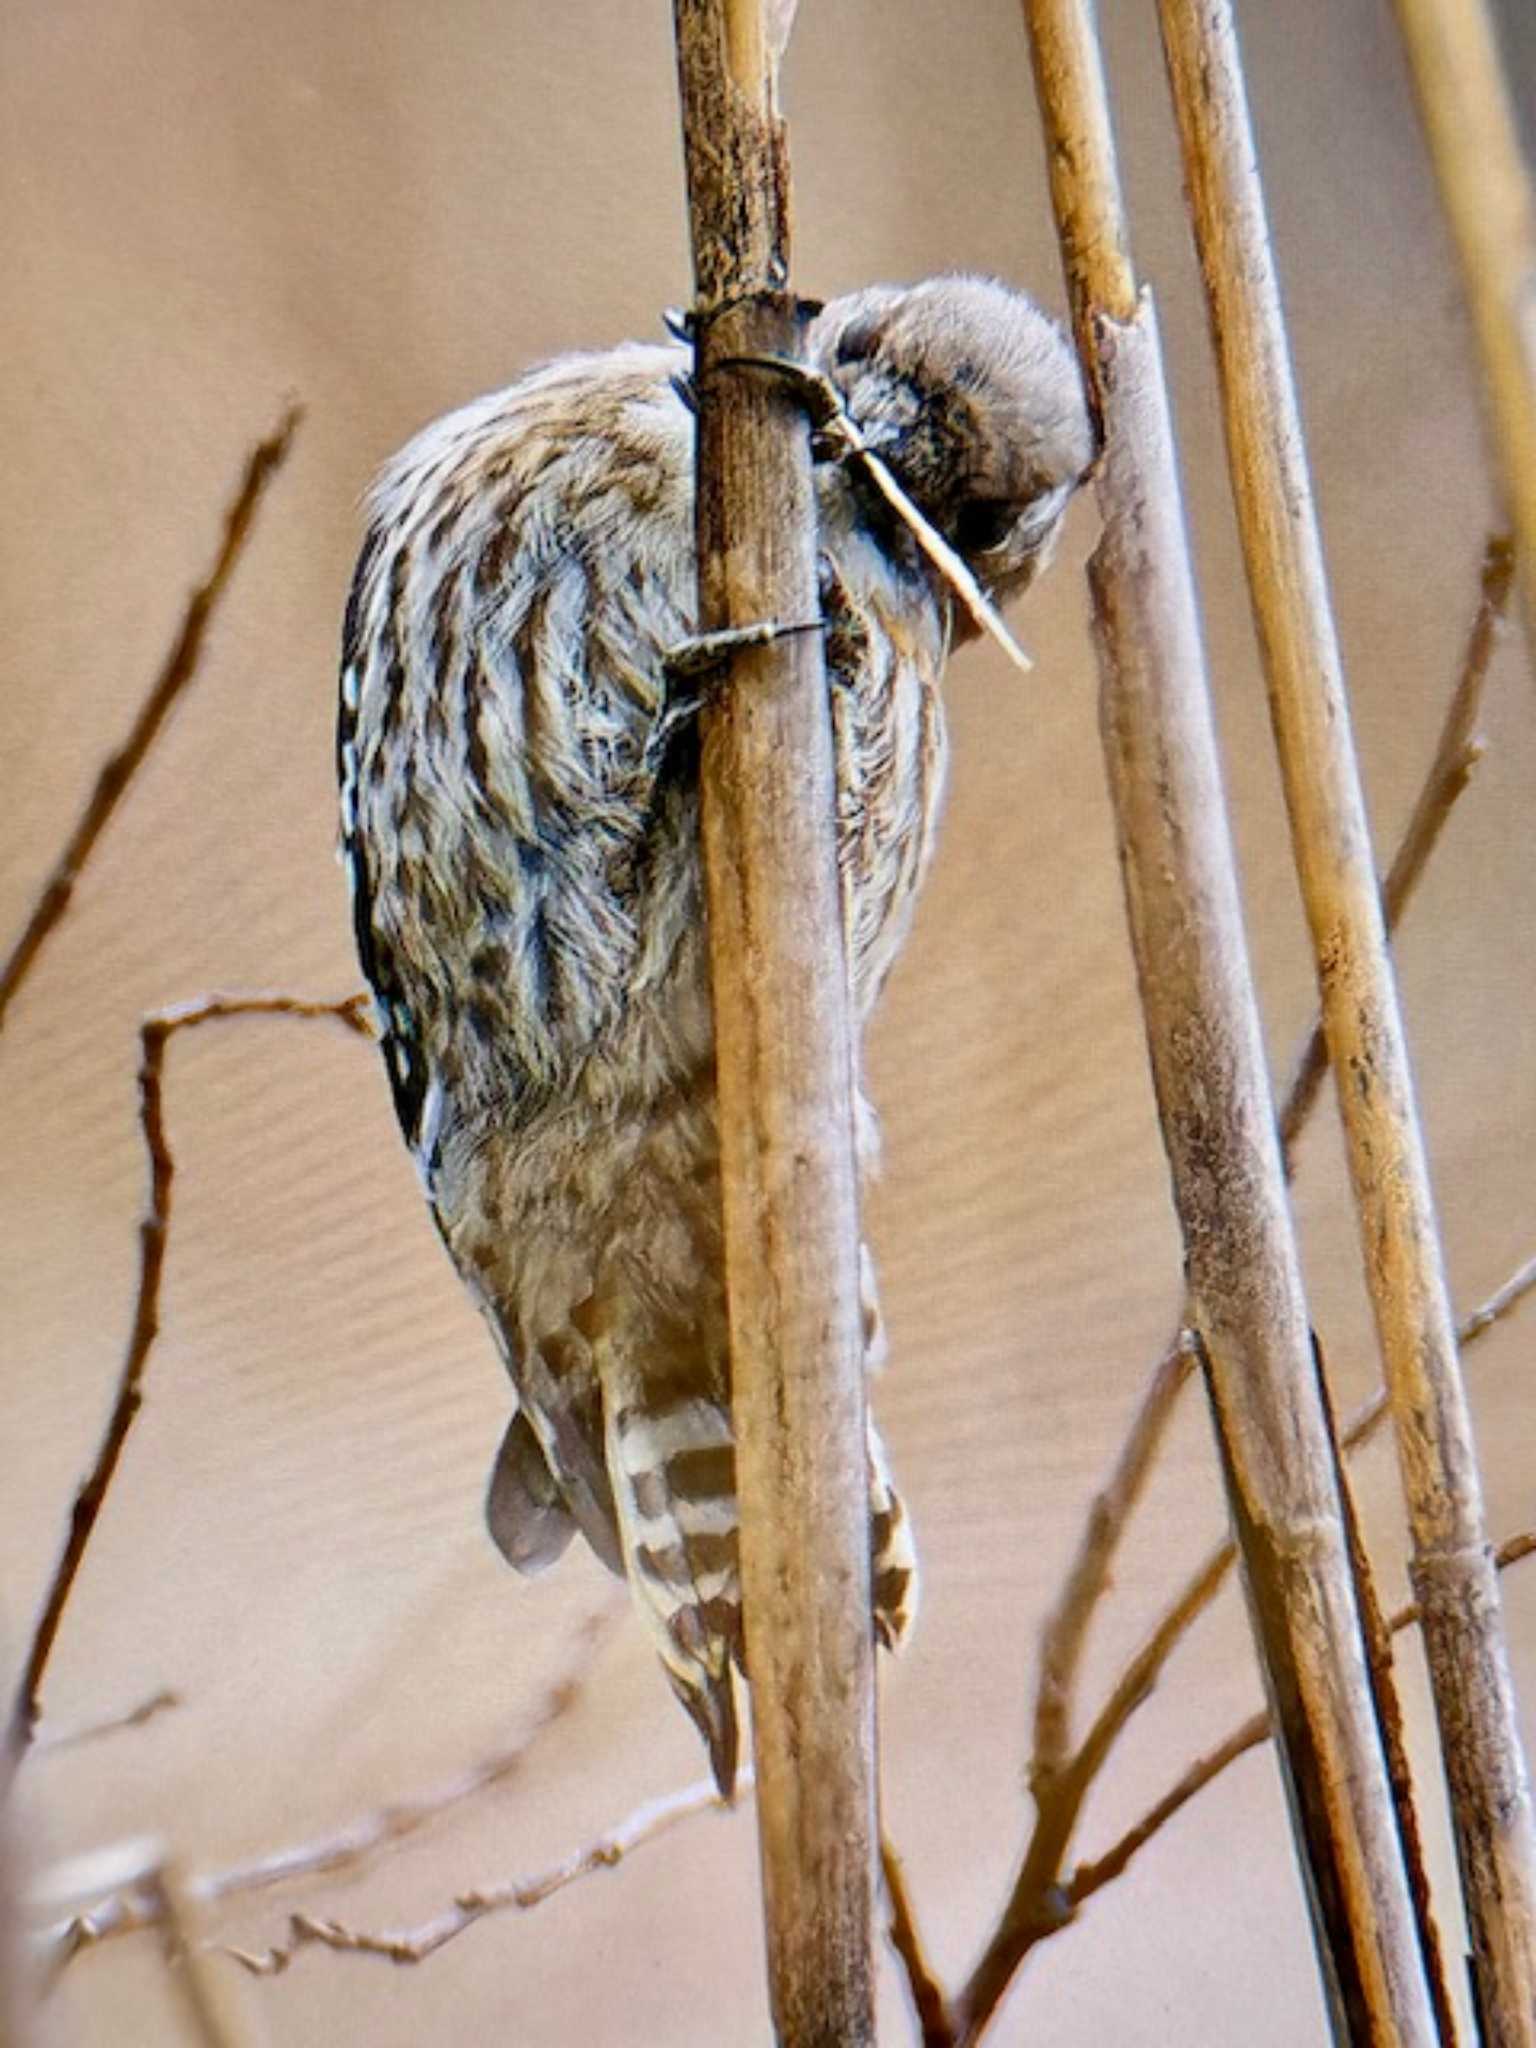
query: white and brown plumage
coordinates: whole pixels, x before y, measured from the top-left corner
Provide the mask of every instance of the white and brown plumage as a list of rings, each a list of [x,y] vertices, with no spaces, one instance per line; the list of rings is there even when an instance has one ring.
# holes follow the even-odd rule
[[[374,991],[397,1110],[447,1249],[495,1331],[519,1400],[492,1473],[486,1512],[496,1544],[520,1571],[550,1564],[578,1528],[606,1564],[626,1574],[673,1685],[704,1735],[722,1788],[734,1781],[737,1733],[731,1666],[742,1654],[710,1003],[698,836],[696,735],[668,660],[694,633],[693,427],[685,349],[630,345],[555,361],[425,429],[389,466],[375,489],[345,625],[339,743],[343,824],[362,962]],[[949,278],[835,300],[812,323],[807,348],[861,434],[997,598],[1024,588],[1045,559],[1092,446],[1074,363],[1056,327],[1023,296],[985,279]],[[950,594],[879,495],[845,462],[820,469],[821,583],[838,768],[838,835],[849,955],[861,1020],[900,946],[932,843],[946,756],[938,682],[954,626]],[[872,1436],[869,1476],[876,1632],[889,1645],[908,1627],[916,1580],[901,1509]],[[861,1156],[873,1165],[874,1119],[861,1097]],[[865,1319],[871,1360],[880,1340],[871,1286]]]

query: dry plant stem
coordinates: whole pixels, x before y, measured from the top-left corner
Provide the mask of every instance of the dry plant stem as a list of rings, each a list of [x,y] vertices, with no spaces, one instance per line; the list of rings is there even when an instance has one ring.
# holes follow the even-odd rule
[[[18,1874],[10,1813],[0,1808],[0,2048],[24,2048],[33,2037],[32,2016],[35,2005],[30,1972],[25,1969],[20,1935],[16,1878]]]
[[[370,1032],[366,997],[358,995],[339,1002],[312,1002],[284,995],[208,997],[151,1016],[141,1025],[140,1118],[150,1172],[149,1198],[140,1230],[140,1270],[133,1322],[113,1403],[91,1468],[77,1491],[66,1538],[36,1621],[12,1707],[0,1764],[0,1798],[8,1791],[16,1769],[31,1742],[41,1711],[41,1685],[73,1586],[142,1402],[145,1371],[159,1330],[159,1303],[171,1212],[174,1160],[165,1134],[163,1076],[167,1045],[176,1032],[226,1018],[261,1015],[333,1020],[366,1037]]]
[[[1486,0],[1397,0],[1397,10],[1430,149],[1460,260],[1482,358],[1494,455],[1518,545],[1526,626],[1536,655],[1536,203],[1501,65],[1494,15]]]
[[[1107,101],[1090,11],[1077,0],[1025,0],[1074,321],[1100,410],[1106,449],[1099,487],[1106,534],[1091,566],[1102,683],[1101,721],[1153,1073],[1185,1246],[1192,1313],[1209,1355],[1213,1402],[1263,1665],[1273,1701],[1315,1929],[1340,2037],[1427,2045],[1435,2039],[1370,1690],[1293,1240],[1223,807],[1158,341],[1149,300],[1137,294],[1124,246]],[[1038,1927],[1042,1898],[1059,1913],[1062,1901],[1037,1885],[1037,1857],[1059,1866],[1048,1793],[1012,1901],[961,1998],[962,2041],[978,2037]]]
[[[1107,1587],[1118,1547],[1141,1495],[1194,1360],[1182,1331],[1171,1340],[1149,1379],[1109,1478],[1094,1499],[1060,1594],[1042,1630],[1031,1757],[1058,1768],[1070,1750],[1072,1701],[1089,1625]],[[1477,730],[1488,669],[1508,598],[1514,558],[1507,538],[1494,536],[1487,543],[1482,567],[1480,600],[1434,754],[1383,887],[1383,909],[1389,934],[1401,922],[1456,802],[1465,791],[1485,746]],[[1320,1020],[1313,1028],[1295,1064],[1278,1123],[1287,1176],[1294,1174],[1296,1145],[1314,1109],[1327,1064],[1326,1042]]]
[[[1496,2048],[1536,2044],[1536,1836],[1492,1561],[1487,1544],[1475,1443],[1459,1365],[1437,1225],[1352,742],[1348,709],[1233,25],[1227,0],[1159,0],[1163,35],[1183,148],[1186,184],[1211,314],[1234,493],[1301,884],[1318,968],[1321,998],[1409,1511],[1414,1586],[1424,1605],[1425,1650],[1439,1724],[1484,2031]]]
[[[147,1887],[159,1906],[159,1925],[169,1973],[187,2017],[202,2048],[241,2048],[247,2037],[229,1985],[219,1979],[200,1936],[196,1903],[189,1895],[178,1867],[169,1860],[154,1872]]]
[[[576,1881],[621,1862],[638,1847],[653,1841],[695,1815],[709,1809],[731,1810],[711,1781],[702,1781],[646,1803],[602,1836],[536,1876],[460,1893],[443,1913],[415,1927],[383,1932],[358,1931],[336,1920],[297,1914],[290,1916],[288,1939],[256,1954],[229,1947],[224,1951],[256,1975],[274,1975],[283,1972],[302,1948],[316,1944],[339,1952],[372,1956],[405,1965],[421,1963],[487,1917],[507,1911],[530,1911]]]
[[[873,2041],[874,1707],[863,1380],[857,1282],[858,1215],[851,1118],[852,1040],[834,842],[834,781],[821,637],[797,632],[740,654],[703,724],[702,829],[709,903],[747,1667],[751,1678],[770,1996],[779,2041],[788,2048]],[[788,290],[788,166],[769,28],[755,0],[676,0],[675,14],[696,285],[700,630],[812,619],[819,614],[809,425],[792,392],[741,367],[740,358],[799,355],[799,311]]]
[[[0,1028],[10,1002],[34,966],[42,948],[67,911],[76,884],[102,832],[152,748],[170,710],[196,676],[210,624],[242,554],[264,492],[285,459],[301,417],[300,408],[290,407],[273,433],[254,447],[247,460],[243,479],[226,512],[224,538],[212,571],[190,598],[178,634],[122,748],[102,766],[92,794],[39,897],[24,930],[0,972]]]
[[[1387,934],[1394,933],[1449,817],[1483,755],[1485,743],[1477,730],[1486,678],[1508,602],[1514,564],[1512,545],[1506,536],[1489,537],[1482,562],[1480,598],[1462,660],[1458,681],[1445,715],[1431,768],[1382,888],[1382,911]],[[1319,1018],[1295,1066],[1279,1126],[1289,1174],[1294,1172],[1294,1147],[1314,1105],[1329,1063],[1325,1031]]]

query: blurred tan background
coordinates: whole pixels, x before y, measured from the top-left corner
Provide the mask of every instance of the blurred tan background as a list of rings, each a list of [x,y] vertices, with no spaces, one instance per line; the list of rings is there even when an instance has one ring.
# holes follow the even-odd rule
[[[357,981],[333,836],[333,657],[363,486],[420,422],[559,349],[648,334],[689,288],[667,9],[578,0],[562,5],[11,0],[0,89],[5,681],[0,696],[0,943],[9,943],[106,750],[120,738],[198,574],[244,450],[297,392],[308,416],[188,699],[0,1040],[4,1420],[0,1425],[0,1637],[21,1643],[109,1397],[131,1309],[143,1167],[135,1120],[136,1021],[146,1009],[217,987],[345,994]],[[70,1610],[46,1695],[64,1725],[175,1687],[184,1704],[138,1731],[28,1765],[24,1848],[34,1863],[148,1832],[200,1871],[303,1840],[447,1778],[518,1731],[607,1588],[585,1556],[531,1587],[504,1570],[481,1529],[480,1493],[507,1402],[490,1345],[441,1256],[395,1130],[377,1055],[329,1027],[250,1022],[173,1045],[167,1109],[181,1178],[151,1395]],[[1018,621],[1039,668],[1027,683],[973,649],[953,669],[954,785],[940,861],[875,1033],[888,1174],[871,1205],[894,1353],[877,1399],[923,1546],[925,1605],[914,1649],[884,1674],[887,1808],[940,1967],[957,1977],[1001,1898],[1027,1819],[1020,1773],[1036,1629],[1095,1484],[1177,1307],[1178,1269],[1103,799],[1080,565],[1094,531],[1082,505],[1060,568]],[[1374,820],[1390,842],[1417,789],[1469,615],[1489,503],[1468,337],[1385,0],[1249,1],[1242,19]],[[705,1817],[540,1908],[483,1925],[416,1971],[309,1949],[281,1979],[238,1986],[252,2039],[281,2045],[764,2043],[751,1819]],[[788,71],[803,290],[982,266],[1060,300],[1022,32],[1014,0],[805,0]],[[1458,1304],[1470,1307],[1536,1246],[1536,720],[1517,642],[1506,643],[1489,686],[1490,755],[1425,888],[1399,954]],[[1025,1970],[995,2037],[1072,2048],[1186,2043],[1310,2048],[1324,2033],[1271,1757],[1243,1760]],[[1163,299],[1256,958],[1277,1067],[1310,1013],[1309,974],[1234,542],[1150,0],[1105,5],[1139,258]],[[231,1905],[212,1931],[260,1947],[297,1905],[369,1928],[424,1920],[464,1886],[535,1871],[703,1764],[636,1626],[618,1622],[577,1702],[514,1777],[369,1871]],[[1089,1816],[1084,1848],[1101,1846],[1257,1696],[1241,1610],[1228,1595],[1143,1712]],[[1099,1682],[1220,1522],[1205,1419],[1194,1396],[1124,1562],[1092,1663]],[[190,2039],[150,1936],[79,1958],[47,2008],[44,2041],[138,2048]],[[1354,1235],[1326,1104],[1299,1185],[1315,1310],[1346,1401],[1373,1375]],[[1532,1314],[1494,1334],[1472,1368],[1496,1535],[1533,1522]],[[1401,1592],[1393,1459],[1377,1449],[1362,1479],[1389,1595]],[[1536,1580],[1505,1586],[1526,1702],[1536,1706]],[[1426,1806],[1439,1801],[1413,1651],[1405,1655]],[[883,2039],[910,2038],[898,1983],[885,1972]],[[1529,15],[1515,49],[1527,93],[1536,74]]]

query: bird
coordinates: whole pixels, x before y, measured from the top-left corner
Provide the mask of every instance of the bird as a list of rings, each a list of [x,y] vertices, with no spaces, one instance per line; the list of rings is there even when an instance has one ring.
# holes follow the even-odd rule
[[[373,488],[344,620],[337,743],[343,860],[351,881],[355,934],[399,1122],[447,1253],[490,1326],[516,1396],[485,1495],[488,1530],[507,1562],[526,1575],[551,1566],[577,1533],[628,1586],[672,1687],[701,1734],[722,1796],[735,1786],[739,1743],[735,1670],[748,1677],[742,1629],[709,965],[699,833],[699,671],[694,489],[692,352],[675,340],[560,356],[427,426],[386,465]],[[823,394],[815,476],[819,595],[836,769],[836,839],[847,962],[860,1032],[907,933],[940,811],[948,751],[939,683],[950,648],[974,634],[973,620],[876,475],[880,465],[996,603],[1023,593],[1050,559],[1069,499],[1094,462],[1094,434],[1074,354],[1056,323],[1023,291],[989,277],[956,275],[856,291],[807,310],[801,375]],[[871,1533],[872,1631],[889,1648],[909,1633],[918,1582],[908,1522],[872,1424],[866,1473]],[[861,1248],[864,1361],[874,1371],[885,1348],[868,1246]],[[855,1138],[862,1174],[876,1171],[880,1138],[859,1065]]]

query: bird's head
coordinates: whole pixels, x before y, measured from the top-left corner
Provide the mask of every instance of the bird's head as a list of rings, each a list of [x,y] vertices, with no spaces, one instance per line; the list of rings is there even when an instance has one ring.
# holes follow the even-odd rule
[[[1024,294],[990,278],[948,275],[907,288],[876,286],[829,302],[814,319],[805,342],[808,360],[834,384],[848,415],[927,518],[956,549],[991,596],[1001,601],[1025,589],[1049,559],[1067,502],[1093,462],[1094,440],[1074,354],[1057,324]]]

